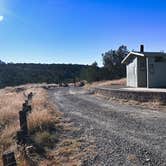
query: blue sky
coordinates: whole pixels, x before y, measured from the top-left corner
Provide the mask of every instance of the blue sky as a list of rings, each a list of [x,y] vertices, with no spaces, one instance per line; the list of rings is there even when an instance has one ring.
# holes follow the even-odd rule
[[[147,51],[155,51],[166,50],[166,0],[85,0],[0,0],[0,59],[9,62],[23,62],[46,63],[67,63],[90,64],[96,60],[101,66],[102,62],[101,54],[110,49],[115,49],[122,44],[126,45],[131,49],[137,50],[140,44],[144,44]]]

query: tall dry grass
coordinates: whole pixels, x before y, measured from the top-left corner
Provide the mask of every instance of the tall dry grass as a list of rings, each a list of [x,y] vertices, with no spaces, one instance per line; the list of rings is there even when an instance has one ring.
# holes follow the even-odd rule
[[[41,131],[55,127],[56,126],[54,126],[57,120],[61,115],[61,113],[56,110],[55,105],[53,105],[49,102],[48,101],[48,96],[47,92],[43,89],[41,88],[37,88],[39,89],[34,88],[33,90],[32,88],[34,95],[34,97],[32,101],[32,110],[33,110],[31,114],[29,115],[28,122],[29,127],[30,131],[37,130],[37,131]]]
[[[1,90],[0,91],[0,133],[1,131],[0,139],[0,143],[1,151],[5,151],[9,149],[10,149],[11,146],[13,146],[13,137],[14,137],[17,130],[19,129],[18,112],[21,110],[22,104],[24,101],[24,97],[23,93],[19,93],[19,94],[11,89],[5,88],[7,89]]]
[[[3,125],[7,125],[13,122],[15,122],[16,119],[18,119],[18,113],[20,109],[21,111],[21,107],[24,100],[24,98],[23,94],[18,94],[15,92],[11,92],[7,90],[8,91],[2,90],[4,91],[0,91],[0,124]]]
[[[23,104],[25,100],[27,95],[31,92],[34,94],[31,105],[32,105],[32,112],[28,117],[28,125],[30,133],[38,132],[38,136],[40,132],[38,131],[43,132],[50,129],[50,127],[54,128],[55,126],[56,121],[59,117],[61,114],[55,110],[55,107],[48,102],[48,98],[47,91],[42,88],[38,86],[33,87],[32,85],[22,86],[22,90],[17,90],[21,88],[20,87],[10,88],[8,88],[0,90],[0,133],[1,131],[0,138],[0,154],[1,156],[3,152],[8,151],[12,151],[10,150],[17,152],[16,140],[15,139],[16,133],[19,129],[19,112],[22,108],[22,104]],[[16,159],[20,162],[17,163],[24,163],[18,158]],[[2,162],[0,158],[0,165],[2,165]],[[20,155],[16,154],[17,158]]]

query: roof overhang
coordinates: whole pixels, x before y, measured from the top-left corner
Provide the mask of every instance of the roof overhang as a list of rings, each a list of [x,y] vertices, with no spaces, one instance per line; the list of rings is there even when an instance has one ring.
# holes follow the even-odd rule
[[[138,56],[145,57],[145,55],[143,53],[131,52],[123,59],[124,60],[120,63],[125,64],[127,64],[130,60],[130,59]]]

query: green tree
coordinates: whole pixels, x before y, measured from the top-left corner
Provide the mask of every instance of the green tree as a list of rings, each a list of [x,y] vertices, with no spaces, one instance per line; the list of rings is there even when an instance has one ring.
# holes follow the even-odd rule
[[[100,73],[100,68],[98,66],[97,62],[93,62],[95,63],[91,63],[93,64],[88,67],[89,68],[83,69],[83,70],[81,74],[81,79],[87,80],[87,81],[91,83],[92,82],[101,80],[100,79],[100,75],[99,71]]]
[[[129,52],[127,48],[128,47],[123,45],[121,46],[116,50],[111,50],[102,54],[104,68],[109,71],[112,76],[113,77],[115,78],[124,77],[126,73],[126,69],[125,65],[121,64],[122,61],[128,53]]]

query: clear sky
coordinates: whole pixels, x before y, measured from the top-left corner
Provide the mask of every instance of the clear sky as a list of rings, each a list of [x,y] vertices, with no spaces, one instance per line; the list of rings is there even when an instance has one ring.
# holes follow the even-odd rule
[[[148,51],[155,51],[166,50],[166,0],[0,0],[0,59],[9,62],[59,63],[69,63],[90,64],[96,60],[101,66],[102,62],[101,52],[102,53],[110,49],[115,49],[122,44],[127,45],[131,49],[137,50],[140,44],[145,44],[145,49]]]

